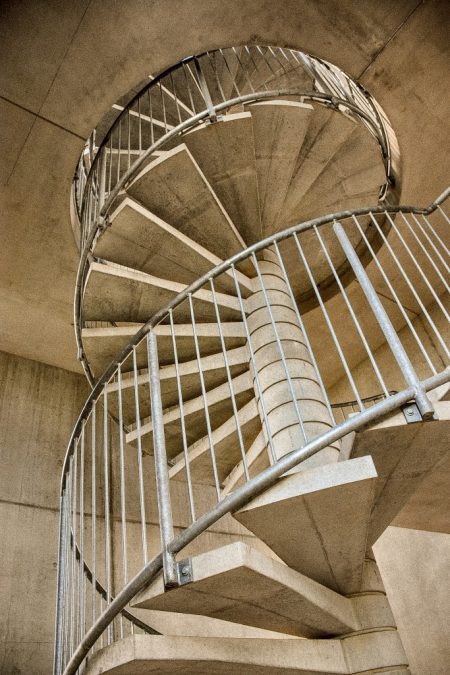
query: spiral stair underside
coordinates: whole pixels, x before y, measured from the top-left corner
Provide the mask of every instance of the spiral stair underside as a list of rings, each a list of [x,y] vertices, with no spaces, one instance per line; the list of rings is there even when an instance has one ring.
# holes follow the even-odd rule
[[[312,456],[231,515],[254,538],[251,546],[240,541],[192,555],[178,563],[178,581],[173,588],[166,585],[162,570],[129,604],[145,622],[147,611],[199,616],[266,632],[257,637],[220,638],[184,635],[133,635],[117,641],[89,657],[86,674],[185,673],[314,674],[383,672],[398,675],[410,672],[372,551],[373,544],[404,507],[421,482],[449,451],[450,411],[448,400],[436,401],[436,419],[409,426],[400,411],[326,446],[318,463]],[[324,213],[376,204],[387,175],[378,144],[363,125],[341,111],[288,98],[237,106],[215,122],[199,125],[154,154],[117,198],[105,224],[94,240],[82,294],[82,337],[84,353],[95,376],[99,376],[144,323],[200,277],[246,247],[288,227]],[[160,391],[169,480],[185,483],[188,463],[191,480],[196,488],[214,486],[210,454],[213,445],[221,499],[237,490],[251,476],[257,476],[272,464],[261,420],[261,398],[270,388],[275,359],[261,369],[262,392],[257,395],[242,310],[252,320],[256,350],[271,349],[256,337],[264,320],[256,301],[255,269],[248,258],[197,291],[167,318],[151,329],[158,339]],[[120,374],[104,384],[109,412],[123,430],[124,447],[153,456],[156,445],[149,386],[149,359],[144,340],[120,366]],[[302,377],[311,380],[305,426],[315,437],[330,431],[333,423],[324,420],[321,397],[306,357],[295,361],[304,345],[290,344],[294,310],[277,298],[279,275],[273,257],[260,256],[273,286],[269,289],[295,388]],[[308,280],[287,248],[279,242],[297,305],[302,309],[305,325],[313,338],[321,335],[317,306],[309,304]],[[316,284],[330,291],[327,304],[336,319],[342,310],[342,296],[335,293],[318,244],[306,232]],[[330,385],[337,377],[332,354],[325,336],[323,368]],[[322,234],[337,269],[346,261],[325,227]],[[344,276],[350,300],[357,309],[364,303],[360,287]],[[414,315],[422,309],[410,302],[407,286],[400,279],[398,295]],[[287,425],[282,396],[280,410],[273,415],[275,435]],[[361,363],[362,349],[351,343],[350,367]],[[377,239],[369,217],[361,220],[369,242]],[[367,315],[361,323],[366,335],[375,329],[375,318]],[[406,325],[403,315],[390,316],[397,332]],[[427,287],[419,287],[426,306],[434,300]],[[182,421],[187,449],[183,445],[179,430]],[[242,457],[242,439],[247,450],[245,467]],[[286,84],[299,76],[287,73]],[[381,293],[384,281],[374,276]],[[352,244],[357,248],[361,240],[354,236]],[[241,437],[235,433],[237,415]],[[180,387],[186,395],[180,406]],[[174,362],[174,339],[178,356]]]
[[[204,125],[182,136],[179,143],[148,163],[119,197],[105,230],[98,235],[86,279],[83,300],[83,319],[88,326],[106,322],[106,326],[82,329],[84,350],[95,374],[100,374],[132,332],[186,288],[194,280],[246,246],[308,216],[317,215],[321,197],[350,208],[361,200],[374,203],[386,175],[378,146],[363,127],[339,112],[296,102],[279,100],[246,106],[244,112],[227,114],[217,123]],[[193,296],[197,338],[205,373],[208,400],[214,417],[214,440],[223,462],[219,462],[220,480],[225,481],[239,462],[239,449],[234,430],[226,374],[213,299],[217,301],[227,349],[235,349],[239,363],[233,365],[233,382],[245,440],[255,446],[255,459],[261,454],[260,427],[245,350],[245,337],[234,278],[230,272],[218,278],[213,295],[207,287]],[[174,325],[184,387],[191,371],[193,383],[184,412],[195,480],[211,482],[210,469],[201,467],[209,442],[204,418],[202,393],[194,375],[198,369],[192,333],[190,308],[187,303],[177,309]],[[182,450],[175,430],[171,444],[171,428],[179,425],[180,408],[175,406],[176,390],[170,333],[165,340],[162,334],[158,346],[162,373],[167,443],[172,477],[184,469]],[[251,295],[254,282],[250,261],[238,266],[236,273],[243,299]],[[133,401],[124,410],[124,424],[131,425],[125,439],[131,444],[136,437]],[[152,425],[142,412],[143,450],[152,452]],[[149,410],[148,387],[144,376],[140,385],[140,411]],[[331,157],[324,163],[325,137],[329,138]],[[295,264],[293,260],[294,291],[306,281],[295,277]],[[124,390],[124,403],[135,394],[132,387]],[[320,279],[322,261],[318,256],[317,271]],[[361,167],[369,168],[361,182]],[[352,173],[349,169],[349,156],[353,156]]]

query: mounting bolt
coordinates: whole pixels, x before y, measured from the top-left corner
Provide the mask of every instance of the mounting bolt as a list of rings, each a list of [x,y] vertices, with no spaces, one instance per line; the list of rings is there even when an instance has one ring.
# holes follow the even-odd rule
[[[186,559],[179,562],[178,565],[178,575],[179,585],[184,585],[192,582],[193,578],[192,571],[192,567],[190,559]]]

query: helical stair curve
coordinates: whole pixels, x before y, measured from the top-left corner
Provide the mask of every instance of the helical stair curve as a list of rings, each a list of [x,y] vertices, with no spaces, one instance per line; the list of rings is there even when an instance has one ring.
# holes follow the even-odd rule
[[[94,386],[70,440],[62,479],[55,674],[86,673],[324,673],[409,672],[371,547],[445,453],[450,421],[445,389],[448,381],[448,218],[445,211],[446,192],[429,208],[399,207],[398,147],[383,110],[336,68],[300,53],[276,48],[242,47],[191,57],[145,86],[124,108],[109,131],[99,126],[100,147],[93,143],[79,165],[74,196],[81,197],[81,259],[75,313],[81,359]],[[86,177],[86,156],[94,161]]]

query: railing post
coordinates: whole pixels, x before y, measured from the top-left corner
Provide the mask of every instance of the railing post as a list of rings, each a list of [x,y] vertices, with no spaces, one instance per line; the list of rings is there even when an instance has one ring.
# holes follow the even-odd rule
[[[147,342],[152,424],[153,428],[153,442],[155,463],[160,532],[163,556],[164,580],[166,587],[178,586],[178,571],[175,556],[168,551],[168,546],[174,538],[173,527],[173,521],[170,492],[168,468],[165,440],[162,403],[161,394],[157,338],[154,332],[150,331],[147,336]]]
[[[62,619],[64,610],[65,599],[64,595],[65,579],[64,581],[65,563],[67,552],[68,531],[67,533],[67,505],[66,492],[64,491],[61,496],[60,501],[59,545],[58,552],[58,561],[56,603],[55,637],[54,660],[53,675],[60,675],[62,668],[63,627],[63,623]]]
[[[106,175],[106,159],[107,155],[106,144],[101,151],[100,163],[99,184],[98,207],[98,212],[100,215],[105,201]],[[110,156],[110,163],[112,159]]]
[[[194,58],[194,63],[196,72],[199,80],[199,84],[205,101],[211,122],[217,122],[217,115],[214,107],[209,89],[202,69],[200,64],[197,58]]]
[[[432,419],[434,415],[434,408],[425,391],[409,358],[378,296],[341,223],[335,222],[333,229],[372,310],[392,352],[408,385],[414,389],[416,403],[423,419]]]

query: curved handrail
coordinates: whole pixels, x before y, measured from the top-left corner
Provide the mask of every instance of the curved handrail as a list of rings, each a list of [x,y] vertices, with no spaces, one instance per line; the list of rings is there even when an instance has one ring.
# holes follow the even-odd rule
[[[257,54],[263,59],[262,64],[266,55],[262,50],[266,50],[277,59],[284,59],[292,66],[286,53],[291,54],[294,58],[295,66],[286,71],[282,62],[280,67],[286,72],[292,72],[297,68],[301,68],[310,74],[313,86],[324,95],[316,99],[331,103],[346,106],[357,115],[361,115],[379,141],[382,148],[383,156],[387,161],[387,177],[391,178],[390,167],[390,144],[386,124],[390,127],[391,136],[393,131],[386,115],[381,116],[379,111],[380,107],[365,87],[355,81],[335,65],[297,50],[252,45],[242,48],[250,54],[249,49],[255,49]],[[239,70],[245,72],[245,77],[251,86],[249,75],[236,52],[236,47],[228,47],[200,53],[194,56],[189,56],[166,69],[153,78],[139,91],[131,99],[119,113],[94,153],[92,149],[95,130],[87,142],[90,159],[90,168],[85,180],[85,186],[97,165],[102,150],[107,144],[112,134],[133,108],[151,89],[158,87],[162,81],[171,77],[173,73],[187,65],[192,64],[202,69],[201,62],[206,58],[208,66],[219,53],[231,76],[226,53],[232,53],[239,63]],[[81,205],[77,199],[80,216],[84,207],[85,197],[83,193]],[[330,72],[329,78],[323,71],[324,66]],[[238,91],[235,81],[236,75],[233,79],[233,88]],[[251,63],[256,67],[254,55]],[[83,161],[80,166],[85,170]],[[215,71],[216,80],[220,81]],[[366,112],[361,108],[366,105]],[[210,107],[209,112],[214,114]]]
[[[356,216],[361,216],[369,214],[393,214],[401,212],[407,212],[428,215],[434,211],[450,194],[450,188],[447,188],[429,207],[401,206],[387,208],[383,206],[368,207],[357,209],[341,211],[316,218],[297,225],[292,226],[276,234],[272,235],[241,251],[219,265],[210,272],[189,285],[183,292],[176,296],[168,306],[160,311],[156,315],[137,331],[133,339],[128,345],[129,349],[136,345],[154,325],[153,320],[160,320],[156,318],[163,316],[165,311],[172,308],[184,300],[187,293],[193,293],[199,288],[211,277],[220,276],[229,264],[237,264],[253,253],[257,252],[275,242],[279,242],[294,234],[318,227],[334,221]],[[88,259],[89,247],[86,247],[79,266],[76,283],[74,310],[75,318],[75,328],[79,353],[79,359],[83,364],[90,383],[94,387],[93,392],[97,390],[97,384],[101,385],[113,372],[108,369],[104,372],[103,376],[94,383],[94,379],[84,355],[82,346],[80,317],[82,288],[84,279],[84,267],[82,263],[86,264]],[[129,353],[126,347],[118,358],[122,361]],[[91,244],[96,236],[94,232],[90,238]],[[113,369],[114,363],[109,367]]]
[[[384,112],[363,87],[333,65],[297,51],[272,47],[246,46],[241,48],[251,59],[250,63],[256,70],[267,63],[270,72],[275,73],[267,58],[274,58],[285,72],[291,73],[301,68],[310,74],[313,91],[296,86],[269,90],[252,84],[248,66],[244,66],[235,47],[225,48],[188,57],[164,71],[145,85],[122,110],[94,153],[92,149],[93,143],[90,138],[88,155],[90,162],[88,174],[82,155],[76,175],[82,175],[81,182],[74,191],[81,228],[81,251],[74,306],[75,310],[74,318],[78,355],[90,384],[94,381],[92,371],[84,356],[80,335],[81,325],[81,299],[83,281],[87,271],[88,260],[95,239],[104,226],[110,209],[118,195],[137,174],[150,155],[164,147],[169,141],[209,118],[215,120],[217,115],[238,104],[286,96],[294,96],[302,100],[308,100],[340,110],[344,109],[364,123],[379,143],[385,167],[386,179],[380,198],[386,206],[398,205],[400,190],[400,172],[397,143],[392,146],[395,135]],[[142,142],[140,102],[154,90],[161,92],[164,118],[164,132],[160,138],[155,139],[153,131],[147,148]],[[173,76],[185,71],[186,67],[201,95],[200,113],[193,104],[191,114],[183,121]],[[122,152],[121,127],[126,118],[128,122],[128,167],[123,174],[118,170],[117,179],[111,183],[112,155],[110,161],[108,190],[105,189],[107,150],[113,151],[113,139],[116,134],[118,161]],[[139,146],[137,159],[130,162],[130,117],[132,113],[139,116]],[[220,64],[225,64],[232,83],[232,93],[236,92],[238,96],[225,96],[214,62],[219,56]],[[169,130],[164,103],[164,93],[175,100],[179,123]],[[242,94],[236,84],[237,78],[231,74],[229,59],[237,60],[237,73],[243,73],[252,93]],[[220,88],[217,101],[211,91],[212,85]],[[188,79],[186,83],[191,101],[193,101]],[[214,75],[208,77],[208,71],[214,68]],[[82,206],[77,197],[82,194]],[[153,120],[150,106],[150,125]],[[284,63],[289,63],[287,71]]]
[[[225,515],[239,509],[256,496],[273,485],[281,476],[334,441],[339,440],[350,433],[357,431],[381,417],[397,409],[414,397],[414,390],[409,388],[392,396],[347,420],[323,436],[313,441],[308,445],[283,457],[277,464],[269,468],[225,498],[218,506],[175,537],[170,546],[171,553],[178,553],[199,535]],[[64,675],[74,675],[94,644],[111,622],[141,590],[151,583],[163,567],[163,556],[161,552],[151,560],[120,592],[81,641],[64,671]],[[422,382],[424,389],[428,391],[440,385],[450,381],[450,373],[445,372]]]
[[[94,379],[88,363],[84,357],[81,338],[81,305],[82,289],[88,262],[95,239],[105,225],[105,220],[110,209],[119,194],[136,175],[151,155],[181,133],[189,129],[208,117],[210,112],[205,110],[176,127],[162,138],[157,141],[146,150],[122,177],[103,204],[97,222],[90,230],[81,251],[75,288],[74,313],[74,322],[79,360],[81,361],[86,375],[91,385],[93,385]],[[344,105],[372,124],[368,115],[349,102],[342,99],[319,94],[309,94],[300,90],[290,88],[255,93],[235,98],[214,107],[217,114],[240,103],[252,101],[270,99],[282,96],[290,96],[295,95],[306,99],[332,104],[336,106]],[[398,198],[399,182],[397,178],[395,193]],[[392,198],[393,206],[397,200]]]
[[[448,187],[427,207],[405,206],[392,207],[388,209],[381,206],[369,207],[342,211],[315,218],[290,227],[266,238],[244,249],[221,263],[189,285],[184,290],[174,297],[172,301],[154,315],[140,328],[103,373],[101,377],[96,381],[77,421],[71,438],[72,442],[79,431],[83,418],[88,412],[93,401],[97,399],[102,390],[103,385],[109,380],[116,370],[119,363],[123,363],[132,352],[133,348],[172,310],[185,301],[189,294],[193,294],[203,286],[211,279],[218,277],[232,265],[236,265],[256,253],[274,243],[278,243],[289,237],[326,224],[356,216],[363,216],[371,213],[376,214],[414,213],[428,215],[434,212],[450,195],[450,187]],[[63,469],[67,468],[68,456],[66,452]]]
[[[380,207],[356,209],[332,214],[301,223],[269,237],[230,258],[189,286],[170,303],[153,316],[135,335],[107,369],[94,387],[83,408],[71,436],[65,458],[61,483],[61,495],[65,494],[72,456],[77,452],[80,438],[84,439],[84,430],[90,414],[114,376],[121,373],[121,365],[134,354],[134,349],[173,313],[185,302],[195,296],[196,292],[209,284],[214,288],[214,281],[246,260],[256,261],[256,254],[271,247],[279,253],[278,244],[284,241],[299,242],[304,232],[313,232],[316,236],[326,226],[339,221],[353,223],[357,228],[360,216],[369,216],[377,228],[376,215],[388,217],[392,214],[399,213],[408,228],[412,227],[407,218],[410,214],[413,225],[417,215],[421,215],[430,227],[426,217],[435,212],[450,195],[450,189],[446,189],[428,208],[408,207],[398,207],[386,209]],[[363,405],[358,412],[339,424],[334,423],[331,428],[284,457],[279,458],[270,466],[226,496],[218,499],[217,505],[195,520],[168,543],[166,552],[173,555],[226,513],[230,513],[270,485],[288,470],[350,432],[356,430],[386,414],[395,410],[417,396],[417,386],[407,386],[395,394],[385,388],[383,400],[368,408]],[[114,617],[123,610],[132,598],[162,568],[164,555],[160,554],[144,567],[114,598],[109,594],[110,603],[77,646],[64,673],[74,673],[89,649]],[[420,379],[419,385],[422,393],[450,380],[450,372],[435,372],[431,377]],[[82,556],[74,537],[80,561]],[[101,593],[106,591],[100,583]],[[417,233],[420,225],[417,220]],[[392,224],[396,232],[398,227]]]

